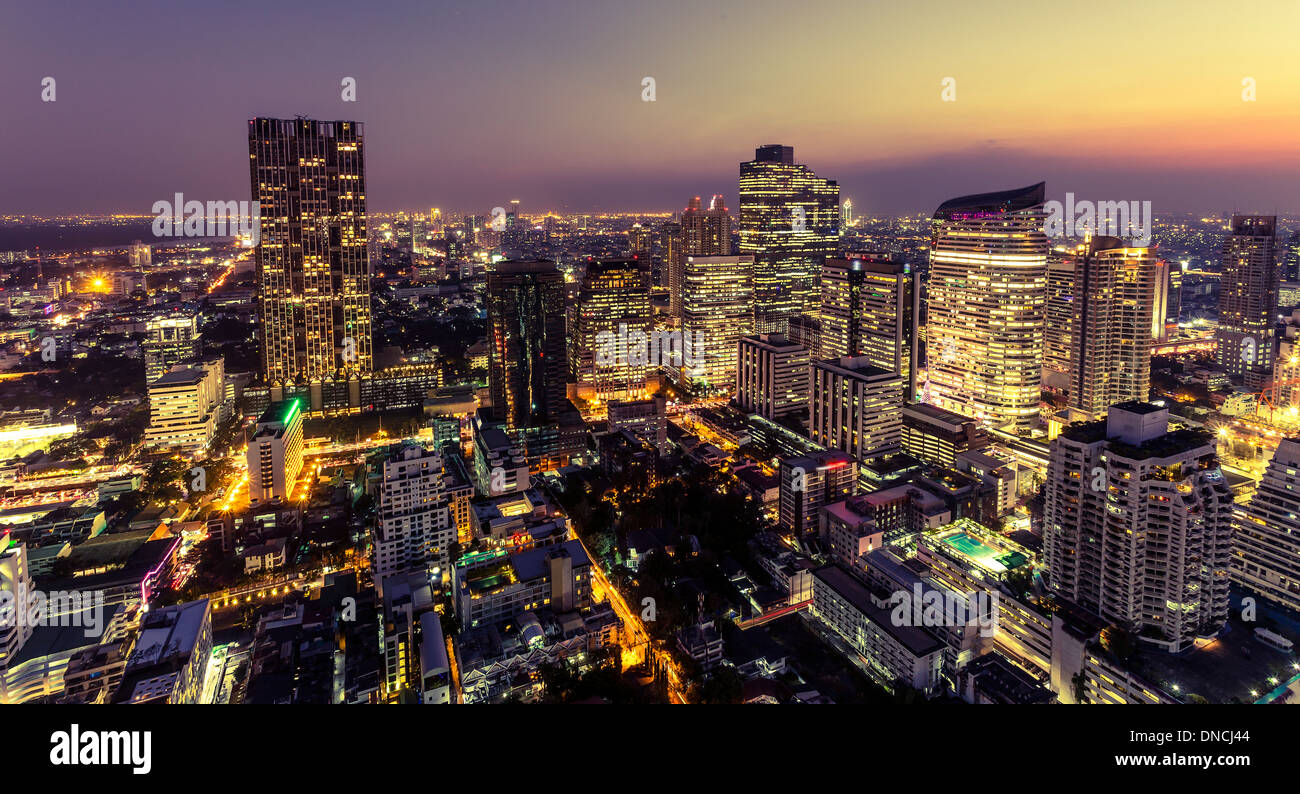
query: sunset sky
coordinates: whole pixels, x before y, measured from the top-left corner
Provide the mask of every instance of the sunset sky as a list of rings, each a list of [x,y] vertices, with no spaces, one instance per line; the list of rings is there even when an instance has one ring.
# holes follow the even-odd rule
[[[797,159],[840,184],[861,212],[928,212],[947,197],[1046,181],[1049,197],[1152,200],[1155,210],[1300,212],[1300,3],[1167,1],[1070,3],[669,1],[291,2],[0,2],[1,213],[141,212],[177,191],[201,200],[248,199],[246,120],[257,115],[365,121],[371,210],[432,207],[483,212],[517,197],[525,210],[679,210],[689,195],[723,193],[734,207],[738,165],[763,143],[792,144]],[[340,80],[356,77],[358,102],[340,101]],[[41,102],[41,79],[57,79],[57,101]],[[956,102],[941,102],[941,80],[956,79]],[[645,75],[657,81],[656,102],[640,99]],[[1257,102],[1241,100],[1246,77],[1255,80]]]

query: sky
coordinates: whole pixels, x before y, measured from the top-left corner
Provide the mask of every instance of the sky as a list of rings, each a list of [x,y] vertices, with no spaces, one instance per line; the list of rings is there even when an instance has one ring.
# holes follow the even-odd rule
[[[764,143],[793,145],[796,159],[838,183],[860,213],[927,213],[947,198],[1047,181],[1048,198],[1151,201],[1155,212],[1300,211],[1300,4],[1292,0],[1230,3],[1170,0],[1077,3],[826,0],[660,0],[477,0],[254,2],[0,0],[0,214],[141,212],[178,192],[202,201],[248,199],[247,119],[260,116],[358,120],[366,124],[368,204],[372,211],[437,207],[483,213],[518,198],[524,211],[668,211],[682,208],[690,196],[722,193],[735,210],[738,164]],[[341,80],[355,78],[357,102],[343,102]],[[55,102],[42,102],[43,78],[54,77]],[[642,101],[644,77],[655,79],[655,102]],[[956,101],[943,101],[945,78],[952,78]]]

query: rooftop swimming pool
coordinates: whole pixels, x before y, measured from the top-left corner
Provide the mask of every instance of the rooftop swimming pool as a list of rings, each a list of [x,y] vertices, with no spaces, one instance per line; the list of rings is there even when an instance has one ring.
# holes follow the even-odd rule
[[[1004,573],[1025,563],[1025,557],[1017,552],[1003,553],[971,536],[967,532],[961,531],[943,539],[943,542],[974,561],[982,567],[996,574]]]

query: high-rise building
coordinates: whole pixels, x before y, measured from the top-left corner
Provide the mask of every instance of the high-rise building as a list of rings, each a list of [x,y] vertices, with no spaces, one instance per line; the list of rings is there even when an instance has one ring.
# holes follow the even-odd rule
[[[899,374],[873,365],[868,357],[860,356],[813,362],[811,372],[809,438],[822,446],[844,452],[863,462],[901,451],[902,411],[904,404],[904,381]]]
[[[714,195],[707,210],[701,209],[701,199],[697,196],[690,200],[679,221],[680,231],[674,259],[670,262],[669,279],[669,313],[674,317],[681,317],[684,309],[683,299],[685,258],[689,256],[732,256],[731,219],[722,195]]]
[[[152,381],[147,387],[151,417],[145,436],[145,446],[155,450],[176,450],[184,454],[195,455],[206,451],[216,433],[219,422],[219,410],[224,398],[224,364],[222,358],[216,357],[207,361],[197,362],[192,366],[179,366]]]
[[[529,467],[522,451],[500,428],[485,425],[479,421],[475,421],[473,434],[474,450],[474,468],[473,477],[479,494],[488,497],[496,497],[525,490],[530,486]]]
[[[300,400],[295,399],[270,404],[258,420],[248,445],[246,454],[250,495],[250,502],[254,504],[274,499],[289,500],[293,495],[295,483],[303,465],[303,419]]]
[[[1050,591],[1134,633],[1142,640],[1174,653],[1189,647],[1196,638],[1215,634],[1227,619],[1232,532],[1233,498],[1218,462],[1213,435],[1200,429],[1168,429],[1169,410],[1148,403],[1132,402],[1111,406],[1104,420],[1071,424],[1052,442],[1047,477],[1044,522],[1044,545]]]
[[[489,357],[489,380],[494,418],[505,423],[508,429],[538,426],[548,422],[570,405],[566,396],[567,356],[565,337],[566,288],[562,274],[551,261],[501,261],[487,276],[487,302]]]
[[[489,360],[489,381],[493,418],[504,425],[505,433],[522,448],[530,464],[540,470],[562,465],[585,449],[585,424],[567,396],[568,352],[566,341],[566,284],[555,263],[548,261],[499,261],[487,276],[487,301]]]
[[[456,525],[452,518],[449,495],[444,487],[442,456],[415,443],[406,443],[391,453],[383,462],[374,548],[374,575],[376,580],[398,573],[427,568],[435,578],[449,577],[450,549],[457,538]]]
[[[1218,365],[1250,389],[1260,389],[1271,375],[1274,335],[1274,313],[1276,309],[1279,278],[1276,247],[1276,216],[1252,216],[1234,215],[1231,220],[1230,232],[1223,242],[1218,327],[1216,332]]]
[[[736,400],[742,410],[773,419],[804,412],[808,403],[810,355],[806,347],[792,343],[779,333],[740,337],[739,343]]]
[[[1042,373],[1042,384],[1044,388],[1065,392],[1070,389],[1070,382],[1073,338],[1072,331],[1075,309],[1074,286],[1076,258],[1059,249],[1054,249],[1050,252],[1048,264],[1046,312]]]
[[[678,277],[679,260],[682,248],[682,228],[680,222],[675,221],[666,221],[659,226],[659,244],[658,269],[655,275],[654,286],[669,290],[670,315],[680,319],[680,309],[675,313],[671,311],[671,295]]]
[[[1248,503],[1237,507],[1233,537],[1232,580],[1241,586],[1290,610],[1300,611],[1300,474],[1300,438],[1281,439],[1255,494]]]
[[[909,401],[916,392],[918,363],[918,320],[920,312],[920,290],[916,273],[897,257],[887,253],[862,253],[843,258],[828,258],[822,267],[820,315],[820,359],[866,356],[874,366],[901,374],[907,387],[906,394]]]
[[[840,189],[835,181],[818,178],[808,166],[794,163],[793,146],[765,145],[757,148],[754,160],[740,164],[739,190],[740,200],[740,232],[739,253],[754,256],[754,333],[787,333],[790,318],[801,314],[817,312],[820,300],[818,285],[823,259],[837,254],[841,236],[839,198]]]
[[[1026,430],[1038,422],[1046,297],[1048,240],[1044,232],[1044,183],[1019,189],[961,197],[944,202],[934,213],[931,244],[926,361],[930,402],[994,426]]]
[[[142,344],[147,382],[152,382],[165,373],[175,365],[186,362],[200,354],[201,337],[197,312],[182,311],[156,315],[146,320],[146,336]]]
[[[1280,418],[1294,422],[1300,414],[1300,308],[1296,308],[1282,323],[1282,334],[1278,346],[1278,353],[1274,362],[1272,383],[1270,388],[1265,394],[1265,406],[1271,401],[1271,407],[1287,412]]]
[[[628,232],[629,252],[634,259],[643,259],[649,261],[653,248],[653,238],[649,229],[645,227],[640,223],[634,223]]]
[[[1130,247],[1120,238],[1097,235],[1083,244],[1071,255],[1075,260],[1074,315],[1071,328],[1071,377],[1069,393],[1069,406],[1091,418],[1099,417],[1113,404],[1149,399],[1151,334],[1158,281],[1161,275],[1148,247]]]
[[[5,540],[0,547],[0,593],[7,595],[6,609],[11,610],[29,603],[28,596],[33,592],[34,584],[28,561],[26,546],[22,543],[9,544],[7,536],[0,536]],[[5,672],[31,636],[33,629],[30,621],[13,619],[10,613],[4,615],[5,619],[0,621],[0,703],[7,703],[5,680]]]
[[[684,385],[701,394],[734,394],[737,365],[738,338],[752,331],[752,290],[753,256],[737,256],[685,256],[683,279],[683,361],[679,371]]]
[[[826,506],[854,495],[856,491],[857,463],[852,456],[837,451],[827,451],[799,457],[783,458],[779,461],[779,525],[799,539],[820,533],[820,511]]]
[[[252,193],[259,206],[260,237],[256,250],[256,273],[263,376],[267,383],[318,382],[333,377],[370,374],[373,368],[367,229],[363,125],[357,122],[256,118],[249,121],[249,146]]]
[[[649,372],[659,361],[649,361],[652,326],[650,271],[648,258],[635,260],[589,261],[585,265],[573,310],[575,314],[574,344],[570,361],[570,376],[576,387],[576,395],[580,400],[604,402],[622,399],[636,399],[645,395]]]

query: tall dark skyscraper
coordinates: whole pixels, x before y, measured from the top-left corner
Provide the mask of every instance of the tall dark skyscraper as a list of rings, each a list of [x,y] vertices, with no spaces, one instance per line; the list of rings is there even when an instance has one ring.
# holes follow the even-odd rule
[[[1260,389],[1272,374],[1274,315],[1276,309],[1279,278],[1276,255],[1276,216],[1249,216],[1233,215],[1230,230],[1223,244],[1218,326],[1216,334],[1218,364],[1235,379],[1240,379],[1247,388]]]
[[[817,312],[820,299],[818,287],[823,260],[837,253],[840,241],[839,186],[835,181],[818,178],[808,166],[794,163],[793,146],[766,145],[758,148],[753,161],[741,163],[739,183],[740,209],[740,254],[752,254],[755,258],[754,285],[754,333],[787,333],[790,318],[801,314]]]
[[[489,354],[489,386],[491,391],[493,418],[504,423],[511,430],[544,425],[571,406],[566,395],[567,364],[565,311],[566,287],[562,274],[551,261],[502,261],[487,275],[487,303]]]
[[[539,472],[565,465],[585,450],[585,422],[567,397],[568,355],[566,340],[566,302],[568,287],[553,261],[505,261],[497,263],[487,277],[487,299],[489,358],[489,386],[492,398],[492,415],[527,458],[530,466]]]
[[[363,125],[356,122],[257,118],[249,121],[251,195],[260,207],[260,239],[255,253],[263,375],[267,383],[318,382],[328,378],[370,374],[373,368],[365,182]]]

